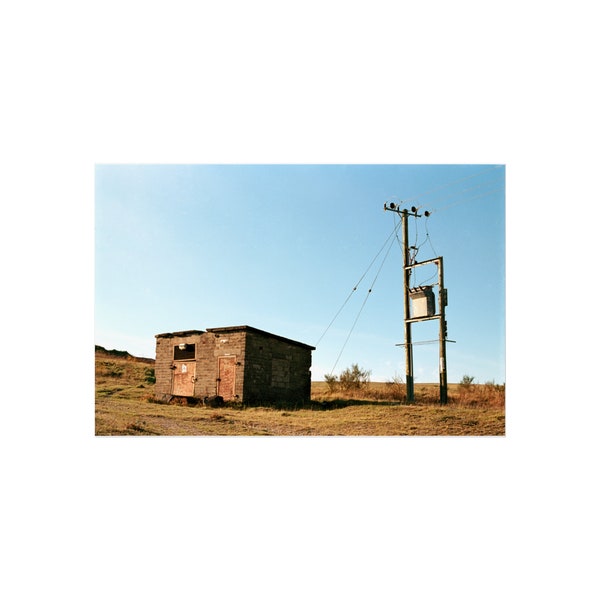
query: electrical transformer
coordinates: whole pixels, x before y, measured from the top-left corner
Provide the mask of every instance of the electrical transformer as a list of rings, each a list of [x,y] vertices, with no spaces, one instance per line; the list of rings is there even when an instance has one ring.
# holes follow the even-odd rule
[[[412,308],[412,318],[425,318],[434,316],[436,311],[435,308],[435,296],[433,290],[433,286],[420,286],[418,287],[409,289],[409,296],[411,300]]]

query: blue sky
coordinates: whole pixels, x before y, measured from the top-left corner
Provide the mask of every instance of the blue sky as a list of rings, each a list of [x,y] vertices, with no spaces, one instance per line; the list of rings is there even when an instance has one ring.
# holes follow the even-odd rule
[[[325,373],[337,373],[354,362],[371,371],[374,382],[405,377],[403,343],[402,258],[400,235],[391,237],[399,217],[382,209],[386,201],[420,206],[432,216],[409,220],[409,242],[419,248],[417,262],[442,255],[449,302],[447,309],[448,343],[448,379],[454,383],[467,373],[479,381],[505,382],[505,241],[504,166],[479,164],[475,165],[97,165],[95,181],[95,244],[96,250],[95,343],[141,356],[155,356],[155,333],[233,325],[249,325],[313,345],[322,337],[313,356],[313,380],[322,380]],[[436,382],[438,377],[437,344],[415,346],[414,369],[416,382]],[[413,341],[437,339],[437,320],[413,325]],[[433,268],[423,267],[415,272],[415,285],[435,275]]]

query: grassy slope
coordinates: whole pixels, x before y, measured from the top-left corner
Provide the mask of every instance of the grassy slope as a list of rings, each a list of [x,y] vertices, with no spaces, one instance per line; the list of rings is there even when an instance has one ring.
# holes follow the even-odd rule
[[[476,385],[467,392],[454,387],[450,391],[450,403],[443,407],[429,401],[436,388],[417,387],[417,404],[409,406],[390,399],[393,395],[386,384],[372,384],[370,389],[354,400],[328,398],[324,384],[318,382],[313,385],[313,402],[310,408],[291,410],[268,408],[226,408],[186,407],[153,403],[152,365],[147,359],[142,361],[130,356],[119,356],[103,350],[96,351],[96,435],[168,435],[172,436],[199,435],[323,435],[385,436],[396,435],[504,435],[504,403],[496,396],[486,399]]]

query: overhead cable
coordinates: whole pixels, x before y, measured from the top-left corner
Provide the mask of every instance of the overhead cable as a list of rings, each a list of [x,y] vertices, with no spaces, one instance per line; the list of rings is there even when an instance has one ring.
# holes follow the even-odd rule
[[[504,165],[495,165],[492,167],[490,167],[471,175],[451,181],[436,187],[412,197],[407,200],[407,202],[411,202],[418,198],[434,193],[434,192],[444,188],[466,180],[471,179],[489,171],[497,169]]]
[[[482,188],[488,188],[491,186],[498,186],[503,182],[492,180],[476,185],[460,189],[450,193],[443,197],[436,200],[435,203],[438,204],[443,201],[461,194],[469,193]],[[430,213],[440,210],[434,206],[430,209]]]
[[[401,224],[402,223],[398,223],[388,237],[380,249],[377,253],[352,289],[343,303],[336,313],[331,321],[315,344],[316,347],[321,341],[337,318],[351,297],[358,288],[360,284],[390,240],[396,233]]]
[[[446,210],[455,206],[463,203],[481,198],[486,197],[495,193],[503,190],[503,187],[498,187],[490,190],[484,193],[474,196],[462,199],[443,206],[439,208],[435,209],[431,211],[432,213],[441,211]]]
[[[393,240],[389,245],[388,249],[367,293],[349,332],[343,345],[337,357],[334,365],[330,372],[331,375],[334,372],[336,367],[347,344],[356,325],[363,310],[382,269],[385,262],[393,245]],[[385,244],[390,240],[389,236]]]

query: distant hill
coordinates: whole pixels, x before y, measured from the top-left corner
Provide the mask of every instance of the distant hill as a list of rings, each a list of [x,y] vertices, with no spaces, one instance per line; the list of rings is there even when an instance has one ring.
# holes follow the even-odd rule
[[[137,357],[130,354],[129,352],[120,350],[113,349],[109,350],[99,345],[95,345],[95,355],[103,355],[128,359],[146,363],[151,364],[155,364],[155,359],[142,357]]]

